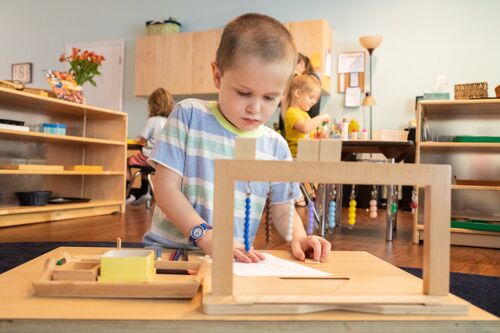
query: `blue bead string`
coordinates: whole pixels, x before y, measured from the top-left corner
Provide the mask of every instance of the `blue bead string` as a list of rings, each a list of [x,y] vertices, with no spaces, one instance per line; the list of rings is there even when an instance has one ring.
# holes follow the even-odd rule
[[[245,204],[245,208],[244,229],[244,241],[245,251],[248,252],[250,251],[250,226],[251,204],[251,193],[250,184],[248,184],[248,187],[246,193]]]
[[[333,232],[336,225],[335,220],[336,206],[336,202],[333,200],[332,199],[329,203],[328,220],[328,225],[330,233],[334,233]]]

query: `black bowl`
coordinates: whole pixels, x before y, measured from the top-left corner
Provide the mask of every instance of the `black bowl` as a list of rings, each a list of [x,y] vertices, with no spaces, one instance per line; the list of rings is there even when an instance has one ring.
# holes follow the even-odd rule
[[[52,191],[32,191],[28,192],[14,192],[17,197],[21,206],[43,206],[47,204],[49,199],[52,194]]]

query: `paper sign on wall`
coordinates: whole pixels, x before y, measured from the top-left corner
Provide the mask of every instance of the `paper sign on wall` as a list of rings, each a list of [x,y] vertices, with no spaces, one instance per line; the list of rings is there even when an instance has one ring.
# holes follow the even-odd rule
[[[345,73],[357,73],[365,71],[365,54],[364,50],[359,52],[351,52],[339,53],[338,68],[338,74]]]

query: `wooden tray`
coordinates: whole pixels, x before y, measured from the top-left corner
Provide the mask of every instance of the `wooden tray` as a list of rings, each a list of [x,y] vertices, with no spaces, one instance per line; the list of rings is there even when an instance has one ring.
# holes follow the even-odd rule
[[[35,170],[54,171],[61,171],[65,168],[61,165],[50,165],[28,164],[2,164],[4,165],[0,165],[0,169],[19,170]]]
[[[189,299],[195,296],[201,284],[210,257],[206,256],[201,260],[187,261],[156,261],[157,272],[162,271],[167,274],[156,274],[155,279],[149,282],[126,283],[108,282],[100,282],[96,281],[100,257],[90,256],[73,257],[64,252],[56,257],[47,259],[44,270],[40,278],[33,282],[34,294],[40,296],[85,297],[124,298],[146,298],[169,299]],[[194,271],[194,275],[187,274],[187,270]],[[57,266],[57,262],[64,262]]]

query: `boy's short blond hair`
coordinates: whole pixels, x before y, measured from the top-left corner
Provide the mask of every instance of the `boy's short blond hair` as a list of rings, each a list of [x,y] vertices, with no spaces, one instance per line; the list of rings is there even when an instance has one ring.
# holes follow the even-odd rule
[[[232,65],[237,56],[243,55],[248,56],[254,56],[267,63],[282,61],[290,63],[290,73],[292,73],[295,67],[297,57],[297,53],[293,38],[289,32],[282,23],[275,19],[265,15],[254,13],[249,13],[240,16],[229,22],[224,28],[219,46],[216,55],[216,64],[222,74]]]
[[[173,98],[169,92],[162,88],[157,88],[149,97],[148,99],[149,117],[159,116],[168,117],[172,111],[174,103]]]

